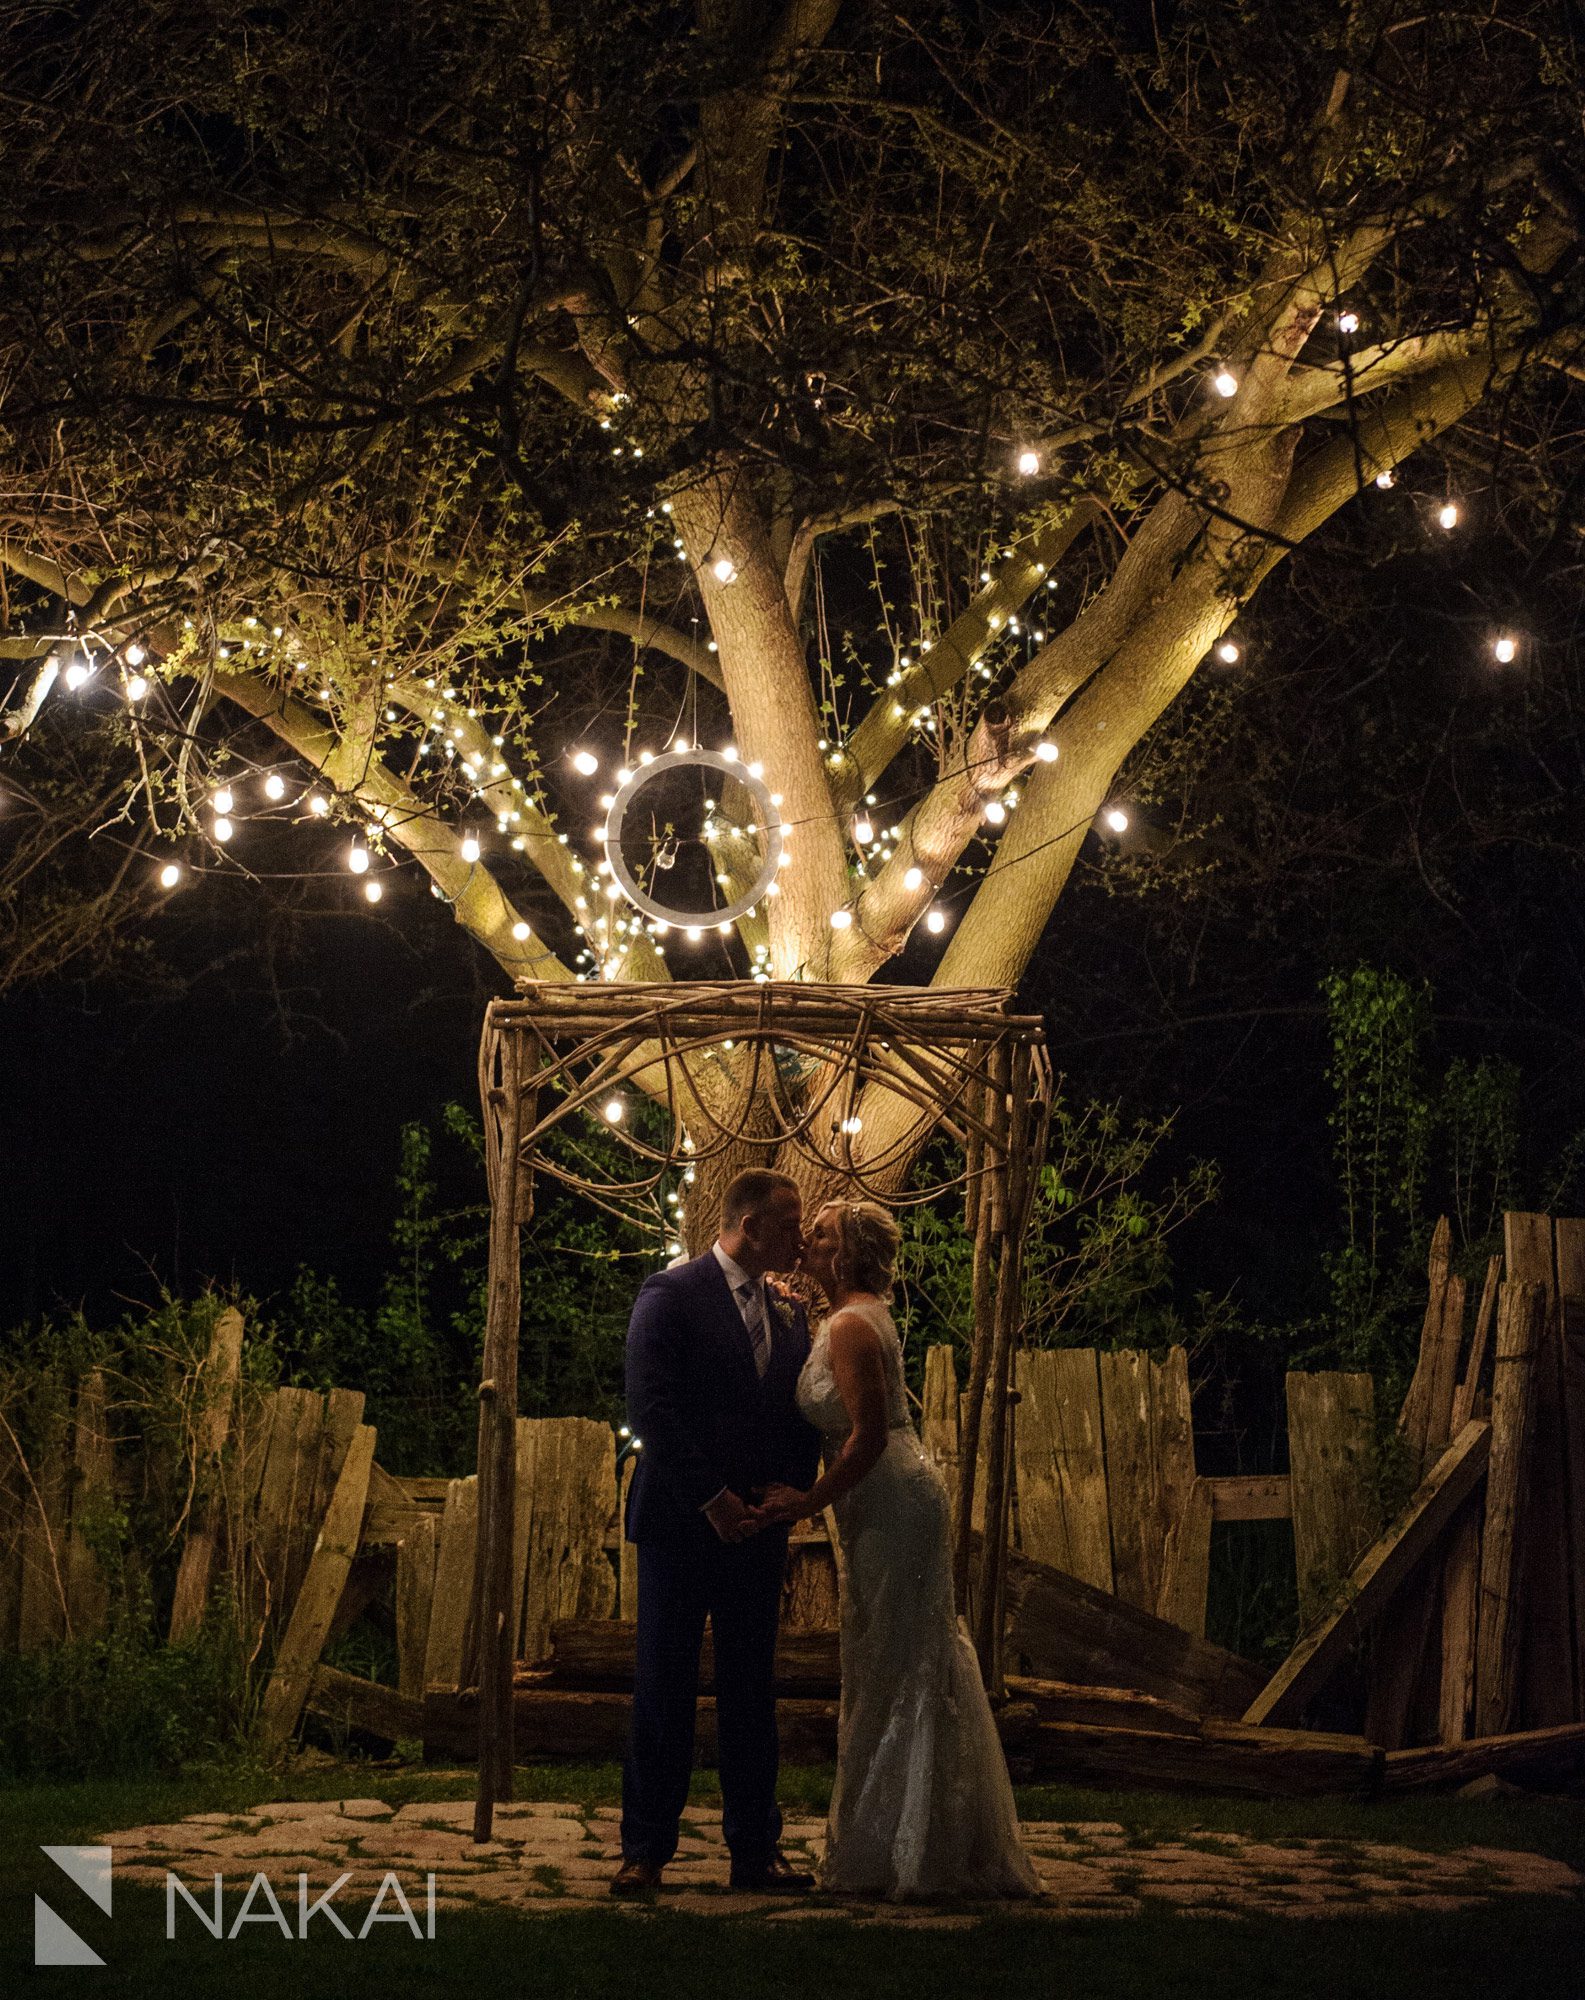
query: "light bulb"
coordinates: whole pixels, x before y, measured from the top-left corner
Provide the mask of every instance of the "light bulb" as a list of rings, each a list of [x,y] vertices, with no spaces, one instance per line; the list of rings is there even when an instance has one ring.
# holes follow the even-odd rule
[[[689,740],[685,737],[678,737],[671,745],[672,754],[683,754],[688,752],[690,748]]]
[[[686,929],[685,935],[689,942],[699,942],[702,936],[701,927],[691,926]]]
[[[1391,467],[1382,469],[1375,477],[1374,483],[1381,491],[1390,489],[1396,484],[1396,473]]]
[[[904,888],[911,892],[917,891],[923,884],[924,878],[922,870],[916,866],[911,866],[906,871],[904,877]]]
[[[376,904],[383,898],[383,888],[379,881],[370,879],[364,886],[364,892],[366,899],[371,905]]]
[[[329,803],[323,795],[315,793],[308,800],[309,809],[314,816],[323,817],[329,813]]]
[[[1103,815],[1104,822],[1111,831],[1120,834],[1128,829],[1130,817],[1124,809],[1115,806],[1107,809]]]
[[[712,561],[710,566],[713,574],[722,585],[729,585],[736,580],[737,572],[735,564],[730,557],[723,555]]]
[[[613,1125],[621,1122],[624,1115],[624,1106],[621,1100],[613,1097],[606,1102],[603,1108],[605,1119]]]
[[[354,842],[348,850],[347,865],[351,872],[358,874],[366,873],[370,865],[369,851],[359,843]]]
[[[172,862],[164,865],[160,871],[159,880],[160,886],[168,890],[174,888],[180,882],[182,871],[178,864]]]
[[[271,773],[266,777],[263,787],[266,797],[273,801],[277,801],[283,797],[286,788],[284,779],[277,773]]]
[[[573,768],[582,776],[593,776],[599,769],[598,759],[589,751],[577,751],[572,757]]]
[[[511,934],[514,940],[521,943],[527,940],[531,934],[531,927],[527,922],[520,920],[512,925]]]
[[[861,1117],[855,1115],[844,1118],[841,1122],[841,1130],[843,1134],[851,1136],[856,1135],[863,1130],[863,1122]]]
[[[1057,761],[1059,754],[1059,747],[1055,743],[1043,738],[1036,743],[1034,751],[1035,758],[1040,762],[1049,764]]]
[[[135,642],[127,647],[124,655],[127,665],[137,669],[147,657],[144,648]]]
[[[866,817],[861,816],[854,822],[854,839],[860,845],[868,845],[872,843],[874,838],[872,822]]]
[[[927,929],[934,934],[939,934],[944,930],[946,922],[945,914],[939,909],[933,909],[928,912],[926,919]]]
[[[830,918],[830,925],[835,930],[845,930],[851,927],[853,919],[851,910],[843,907],[832,912]]]
[[[1492,650],[1497,661],[1504,664],[1511,663],[1517,656],[1517,642],[1510,636],[1504,635],[1494,640]]]
[[[1006,820],[1006,809],[999,800],[992,800],[987,802],[984,808],[984,818],[992,825],[1001,826]]]
[[[1038,453],[1032,449],[1025,449],[1018,454],[1017,465],[1018,472],[1024,476],[1033,476],[1039,472],[1041,461]]]
[[[93,666],[80,655],[74,655],[66,667],[64,677],[67,688],[74,692],[78,690],[92,677]]]
[[[1216,656],[1222,663],[1231,665],[1239,659],[1241,650],[1237,643],[1229,639],[1225,639],[1216,647]]]
[[[728,921],[723,921],[716,925],[717,932],[722,935],[730,935],[732,931],[732,924]]]
[[[215,792],[213,799],[213,807],[216,813],[223,816],[231,813],[234,805],[233,795],[229,787],[223,786]]]
[[[148,684],[145,678],[140,674],[134,674],[127,683],[126,690],[128,699],[133,702],[140,701],[147,694]]]
[[[479,862],[481,851],[480,842],[476,835],[470,833],[463,836],[460,846],[460,855],[463,861],[471,865]]]
[[[228,817],[221,815],[215,818],[212,828],[214,838],[220,842],[230,841],[234,831],[233,823]]]
[[[1352,310],[1344,310],[1338,314],[1337,321],[1338,330],[1345,335],[1351,335],[1359,330],[1360,322],[1359,315]]]
[[[1439,526],[1446,531],[1450,531],[1457,526],[1460,518],[1460,511],[1455,503],[1447,502],[1438,511],[1437,518]]]
[[[1213,378],[1213,385],[1218,395],[1229,400],[1237,394],[1239,386],[1238,378],[1228,369],[1222,368]]]

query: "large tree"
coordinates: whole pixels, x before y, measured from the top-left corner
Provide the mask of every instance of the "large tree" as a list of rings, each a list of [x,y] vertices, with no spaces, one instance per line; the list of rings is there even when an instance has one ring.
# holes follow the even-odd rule
[[[1566,439],[1580,366],[1578,66],[1564,11],[1548,6],[1055,8],[937,3],[898,14],[833,0],[634,0],[593,11],[538,4],[246,8],[168,4],[99,9],[73,33],[48,9],[15,30],[0,235],[7,466],[1,541],[15,736],[74,695],[109,718],[136,811],[189,866],[241,869],[411,860],[505,971],[545,979],[747,975],[867,982],[888,969],[957,986],[1017,982],[1137,748],[1196,674],[1215,667],[1261,583],[1349,508],[1416,502],[1424,535],[1458,532],[1520,438]],[[608,770],[682,733],[762,765],[791,834],[778,887],[726,934],[659,937],[598,874],[597,794],[568,756],[597,753]],[[729,787],[698,843],[675,790],[659,795],[640,872],[721,896],[757,872],[763,833]]]

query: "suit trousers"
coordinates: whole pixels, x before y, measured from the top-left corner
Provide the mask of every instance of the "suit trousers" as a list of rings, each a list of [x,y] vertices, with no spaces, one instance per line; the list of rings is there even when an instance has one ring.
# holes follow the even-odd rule
[[[723,1543],[701,1519],[696,1535],[639,1543],[635,1682],[628,1753],[624,1768],[621,1839],[624,1858],[662,1866],[674,1856],[692,1773],[701,1643],[707,1614],[713,1637],[717,1727],[724,1838],[735,1863],[754,1866],[775,1851],[783,1824],[775,1796],[779,1761],[774,1685],[774,1663],[787,1549],[787,1530],[771,1529],[738,1544]]]

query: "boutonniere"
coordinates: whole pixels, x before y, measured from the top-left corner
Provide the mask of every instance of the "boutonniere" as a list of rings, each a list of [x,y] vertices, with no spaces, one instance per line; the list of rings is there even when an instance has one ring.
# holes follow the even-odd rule
[[[771,1313],[782,1326],[791,1328],[795,1321],[799,1303],[795,1295],[785,1290],[773,1280],[769,1280],[766,1287]]]

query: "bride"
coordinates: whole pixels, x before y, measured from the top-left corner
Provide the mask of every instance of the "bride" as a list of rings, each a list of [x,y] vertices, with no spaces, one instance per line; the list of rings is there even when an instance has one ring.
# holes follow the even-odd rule
[[[841,1620],[841,1695],[837,1769],[820,1884],[824,1889],[897,1899],[945,1896],[1005,1897],[1040,1893],[1020,1840],[1011,1786],[973,1648],[955,1617],[950,1566],[948,1497],[939,1474],[925,1457],[908,1416],[900,1343],[886,1304],[900,1235],[892,1217],[876,1203],[839,1201],[818,1211],[801,1262],[831,1303],[798,1381],[798,1407],[825,1437],[826,1469],[808,1492],[772,1485],[758,1513],[764,1522],[796,1521],[833,1506],[845,1567]]]

